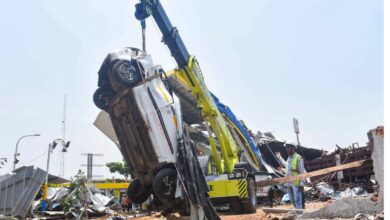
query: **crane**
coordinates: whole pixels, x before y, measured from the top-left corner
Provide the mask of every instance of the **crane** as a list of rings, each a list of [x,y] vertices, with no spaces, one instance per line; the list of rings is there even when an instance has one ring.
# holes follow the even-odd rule
[[[236,118],[230,108],[222,104],[217,97],[212,94],[209,90],[204,79],[200,65],[196,58],[189,53],[176,27],[172,25],[162,5],[159,0],[141,0],[136,6],[135,16],[141,23],[142,27],[143,39],[145,39],[145,20],[150,17],[154,19],[163,36],[162,41],[166,44],[177,64],[178,65],[173,74],[188,88],[196,99],[197,103],[197,107],[201,112],[201,116],[207,129],[211,151],[212,163],[216,168],[216,173],[213,173],[208,176],[208,184],[210,188],[210,195],[217,200],[225,201],[230,198],[236,198],[232,204],[238,212],[255,212],[256,200],[256,192],[255,179],[259,174],[263,162],[260,153],[246,131]],[[248,153],[245,159],[246,162],[241,162],[239,157],[242,148]],[[145,41],[143,45],[145,50]]]

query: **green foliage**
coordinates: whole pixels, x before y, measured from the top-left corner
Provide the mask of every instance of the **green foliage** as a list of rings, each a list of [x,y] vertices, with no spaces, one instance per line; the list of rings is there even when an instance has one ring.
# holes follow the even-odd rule
[[[82,214],[81,207],[88,202],[89,194],[88,195],[88,190],[86,186],[87,179],[86,178],[80,170],[79,172],[76,176],[75,175],[76,179],[70,183],[69,189],[70,193],[63,197],[60,202],[64,208],[64,212],[66,213],[70,211],[80,214],[80,219],[82,218],[81,214]]]
[[[110,172],[113,173],[117,172],[118,173],[125,176],[126,180],[128,178],[130,174],[130,170],[126,162],[109,162],[111,163],[106,163],[106,165],[109,169]]]
[[[123,179],[116,178],[114,179],[108,179],[108,178],[104,181],[107,183],[122,183],[129,182],[127,180]]]
[[[70,209],[72,205],[73,199],[67,196],[65,197],[63,197],[60,202],[61,202],[62,206],[63,204],[64,210],[63,208],[64,213],[67,213]]]

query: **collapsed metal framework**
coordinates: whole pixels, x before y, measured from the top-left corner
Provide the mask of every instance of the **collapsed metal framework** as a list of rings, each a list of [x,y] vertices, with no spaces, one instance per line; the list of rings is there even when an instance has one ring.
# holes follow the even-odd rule
[[[34,170],[33,166],[22,168],[18,169],[16,174],[0,182],[0,214],[5,215],[11,215],[17,217],[25,218],[27,214],[28,215],[31,205],[44,182],[46,176],[46,172],[38,168]]]

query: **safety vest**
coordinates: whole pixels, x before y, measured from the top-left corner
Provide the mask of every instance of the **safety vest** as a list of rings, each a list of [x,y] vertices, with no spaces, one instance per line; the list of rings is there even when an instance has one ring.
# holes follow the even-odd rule
[[[298,166],[298,162],[301,158],[301,156],[299,154],[295,153],[292,158],[291,166],[292,172],[292,176],[296,176],[299,175]],[[294,186],[300,186],[300,180],[297,180],[293,182]]]

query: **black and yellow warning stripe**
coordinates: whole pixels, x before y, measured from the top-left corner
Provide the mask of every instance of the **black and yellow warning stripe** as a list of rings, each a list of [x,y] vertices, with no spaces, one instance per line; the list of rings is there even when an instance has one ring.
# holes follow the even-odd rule
[[[238,185],[239,197],[242,198],[247,198],[248,196],[247,183],[246,179],[241,179],[243,180],[238,180]]]

